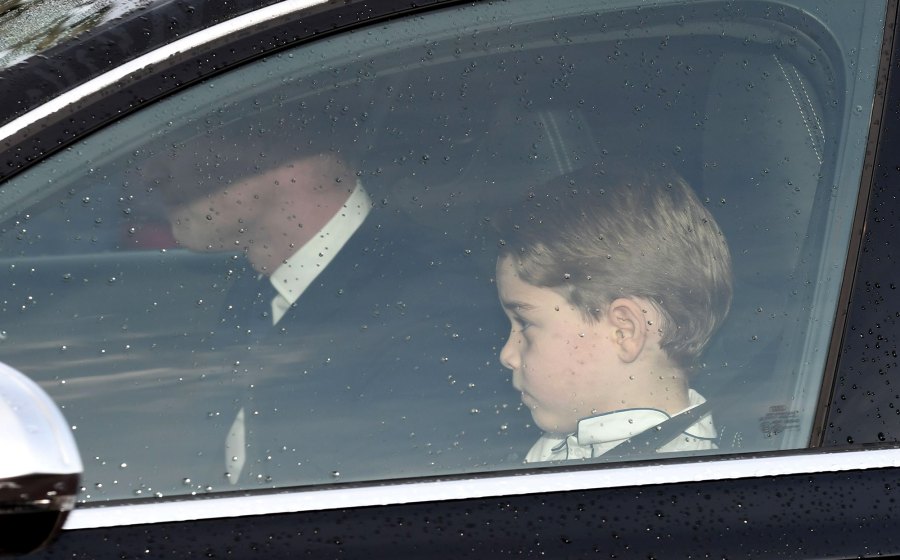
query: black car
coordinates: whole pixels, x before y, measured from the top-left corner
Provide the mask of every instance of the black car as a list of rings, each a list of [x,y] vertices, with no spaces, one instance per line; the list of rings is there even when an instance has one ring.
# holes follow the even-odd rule
[[[35,17],[52,2],[19,2],[0,15],[7,42],[0,91],[0,361],[39,385],[60,408],[80,452],[83,472],[77,489],[68,470],[58,488],[28,462],[0,456],[0,521],[7,529],[0,551],[27,553],[64,521],[61,532],[35,558],[333,557],[866,557],[899,554],[900,400],[896,376],[900,309],[895,258],[898,102],[895,0],[840,2],[798,0],[406,2],[372,1],[155,2],[88,2],[47,24]],[[653,183],[695,212],[683,228],[662,206],[617,211],[618,189]],[[550,303],[543,311],[586,330],[568,337],[543,329],[529,301],[508,297],[511,278]],[[595,208],[608,213],[600,233],[564,238],[576,255],[563,258],[545,237],[598,225]],[[669,340],[691,330],[701,308],[719,309],[687,351]],[[576,311],[572,294],[599,286],[603,306]],[[600,265],[611,277],[581,272],[593,246]],[[688,239],[684,254],[668,246],[674,235]],[[540,280],[531,268],[563,261]],[[649,364],[638,360],[646,348],[663,348]],[[713,293],[694,274],[715,278],[721,289]],[[619,286],[616,273],[647,263]],[[632,287],[649,277],[659,294]],[[613,361],[631,374],[611,377]],[[37,479],[38,497],[20,487]]]

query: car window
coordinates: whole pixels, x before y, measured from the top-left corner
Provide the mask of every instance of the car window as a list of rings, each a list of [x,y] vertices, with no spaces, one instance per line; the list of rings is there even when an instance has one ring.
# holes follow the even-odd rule
[[[251,488],[302,486],[664,457],[769,451],[807,447],[819,396],[860,177],[885,2],[834,6],[808,2],[590,4],[526,2],[455,7],[366,28],[274,54],[161,100],[94,134],[9,181],[0,189],[0,263],[7,272],[2,291],[0,359],[37,380],[64,409],[85,459],[84,501],[195,494]],[[673,434],[665,441],[645,439],[653,425]],[[706,401],[695,418],[680,412]],[[633,448],[615,446],[635,435]]]

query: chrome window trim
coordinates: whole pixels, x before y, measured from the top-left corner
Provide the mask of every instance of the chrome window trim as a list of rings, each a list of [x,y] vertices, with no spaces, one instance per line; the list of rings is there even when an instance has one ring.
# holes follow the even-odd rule
[[[349,488],[314,489],[207,498],[186,496],[172,501],[139,503],[105,506],[95,503],[71,513],[64,527],[69,530],[159,523],[374,506],[380,506],[479,498],[491,498],[552,492],[593,490],[624,487],[836,472],[894,467],[900,466],[900,448],[890,449],[799,454],[782,456],[730,459],[720,456],[714,460],[686,462],[666,465],[637,465],[589,470],[536,472],[440,481],[400,482]]]
[[[222,38],[226,36],[255,26],[326,2],[326,0],[284,0],[283,2],[248,13],[199,31],[154,50],[98,76],[54,98],[0,127],[0,142],[7,139],[17,132],[42,120],[100,91],[133,74],[179,53],[186,52]]]

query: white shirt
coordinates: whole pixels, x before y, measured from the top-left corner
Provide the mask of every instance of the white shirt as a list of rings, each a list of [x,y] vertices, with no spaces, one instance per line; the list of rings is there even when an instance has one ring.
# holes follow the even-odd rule
[[[273,325],[277,323],[340,251],[365,220],[371,209],[371,199],[361,184],[357,183],[355,188],[339,212],[334,215],[319,232],[273,272],[269,279],[278,293],[272,302],[272,311]]]
[[[371,199],[358,181],[356,186],[342,207],[313,238],[309,240],[289,258],[275,270],[269,279],[278,294],[271,300],[273,325],[278,323],[290,308],[325,269],[361,226],[371,210]],[[237,483],[246,461],[246,439],[245,410],[242,406],[234,420],[225,441],[225,456],[226,476],[231,484]]]
[[[526,456],[525,463],[536,462],[581,459],[597,457],[605,453],[627,439],[643,432],[671,418],[669,414],[661,410],[649,408],[645,409],[627,409],[585,418],[579,421],[575,433],[564,437],[554,434],[545,434],[535,443]],[[688,451],[713,449],[717,447],[714,442],[717,434],[710,414],[706,414],[679,436],[660,448],[660,452]],[[688,410],[705,402],[705,398],[690,388]]]

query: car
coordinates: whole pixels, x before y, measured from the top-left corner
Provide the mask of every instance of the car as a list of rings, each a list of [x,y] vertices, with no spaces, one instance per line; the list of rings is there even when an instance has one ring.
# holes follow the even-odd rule
[[[863,557],[899,554],[900,405],[895,376],[900,329],[894,247],[898,84],[897,1],[705,0],[322,2],[311,0],[208,2],[155,1],[122,3],[95,2],[54,26],[39,26],[0,71],[0,356],[10,379],[29,379],[53,399],[66,421],[59,431],[72,435],[82,459],[46,469],[0,457],[1,483],[39,474],[82,475],[75,500],[46,498],[39,507],[68,514],[40,527],[40,539],[16,529],[0,550],[24,554],[60,533],[32,557],[433,557]],[[699,282],[683,288],[693,301],[723,310],[673,380],[652,369],[653,387],[690,387],[695,414],[622,400],[619,409],[657,411],[661,419],[639,429],[621,425],[623,446],[558,457],[580,443],[574,429],[545,417],[513,354],[529,344],[521,301],[509,302],[504,264],[525,252],[511,239],[534,224],[565,230],[550,214],[566,200],[585,217],[596,200],[611,201],[616,177],[640,174],[663,178],[661,193],[685,184],[703,217],[678,235],[709,227],[726,252],[714,259],[706,246],[684,258],[654,244],[632,248],[599,234],[575,244],[608,243],[613,271],[641,258],[653,264],[664,288],[715,259],[724,288],[715,303]],[[666,337],[674,291],[637,297],[636,320],[612,330],[607,342],[640,331]],[[579,256],[554,275],[560,301],[595,278],[579,276]],[[573,379],[586,360],[575,335],[552,358]],[[610,419],[579,390],[565,396],[581,421]],[[34,510],[7,493],[0,519],[26,527]],[[17,5],[0,23],[19,32],[47,3]],[[71,443],[63,436],[43,446],[49,462]],[[529,447],[552,436],[554,455],[535,458]],[[707,443],[658,452],[684,434]],[[709,438],[690,434],[701,416],[716,426]],[[664,211],[645,206],[620,218],[658,218]],[[593,383],[611,396],[623,383]]]

